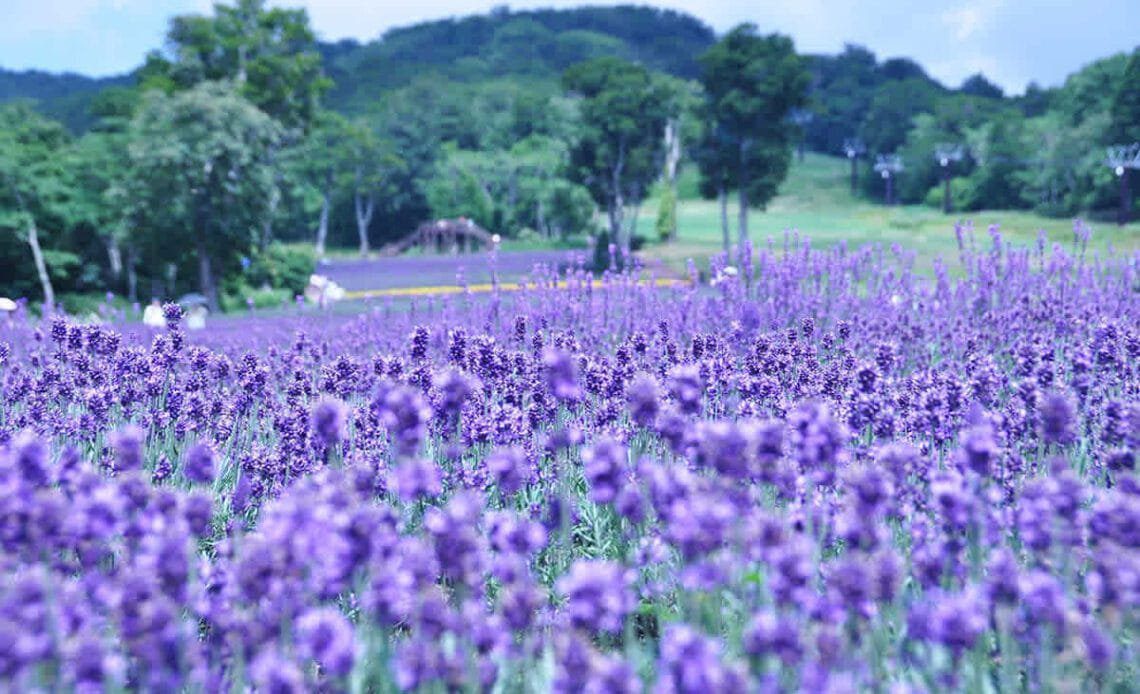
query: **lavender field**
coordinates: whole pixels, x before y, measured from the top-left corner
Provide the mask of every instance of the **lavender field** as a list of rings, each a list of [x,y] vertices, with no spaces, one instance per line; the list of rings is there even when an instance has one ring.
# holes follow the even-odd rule
[[[677,692],[878,691],[905,692],[1135,691],[1140,615],[1140,255],[1098,258],[1074,243],[1015,249],[995,230],[961,236],[958,257],[920,268],[905,250],[874,247],[813,250],[800,238],[711,260],[715,284],[660,288],[618,273],[592,278],[578,270],[562,288],[543,280],[522,291],[419,300],[397,311],[378,303],[354,316],[300,313],[227,320],[199,333],[179,329],[180,308],[170,304],[164,332],[16,316],[0,323],[0,689],[12,691],[312,691]]]

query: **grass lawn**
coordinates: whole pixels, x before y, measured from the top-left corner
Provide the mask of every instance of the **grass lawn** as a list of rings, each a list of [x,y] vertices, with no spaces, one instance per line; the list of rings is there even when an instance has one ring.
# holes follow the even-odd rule
[[[788,177],[777,196],[764,211],[753,211],[749,216],[749,234],[756,246],[765,245],[770,237],[781,247],[785,230],[797,230],[817,248],[829,248],[844,240],[854,247],[865,243],[898,244],[917,253],[921,268],[928,268],[931,260],[941,255],[949,264],[957,258],[957,245],[953,228],[954,221],[973,221],[978,246],[989,248],[988,225],[998,223],[1004,238],[1018,245],[1034,244],[1039,230],[1044,229],[1051,243],[1073,244],[1072,219],[1052,219],[1024,211],[1000,210],[950,214],[924,206],[885,206],[852,196],[849,187],[849,165],[845,159],[809,153],[803,163],[794,160]],[[650,238],[642,253],[674,267],[682,266],[689,257],[699,262],[723,249],[718,203],[694,198],[696,171],[690,165],[679,182],[678,241],[670,245],[655,240],[656,199],[648,200],[642,207],[638,222],[639,233]],[[1109,222],[1091,222],[1093,234],[1089,249],[1103,254],[1140,250],[1140,221],[1121,227]],[[735,242],[737,231],[735,198],[730,200],[729,211],[730,234]]]

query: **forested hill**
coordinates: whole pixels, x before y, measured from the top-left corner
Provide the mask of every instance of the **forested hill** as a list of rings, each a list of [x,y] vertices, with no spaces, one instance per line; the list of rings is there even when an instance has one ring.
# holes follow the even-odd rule
[[[70,129],[77,132],[87,129],[94,120],[90,108],[93,97],[107,87],[130,84],[134,79],[128,75],[97,78],[71,73],[51,73],[37,70],[13,71],[0,67],[0,102],[22,99],[27,99],[36,102],[39,110],[45,115],[63,123]]]
[[[697,57],[715,41],[714,30],[696,18],[676,11],[634,6],[550,10],[514,11],[499,9],[487,14],[429,22],[388,31],[381,39],[363,44],[351,41],[321,45],[326,71],[336,85],[325,101],[336,110],[357,111],[367,109],[367,102],[376,92],[404,86],[424,77],[469,82],[512,76],[554,80],[570,65],[599,56],[614,56],[640,63],[646,67],[686,78],[697,77]]]
[[[567,66],[598,56],[616,56],[683,78],[695,78],[698,70],[696,58],[715,41],[714,31],[700,20],[677,11],[631,6],[521,11],[499,9],[486,14],[428,22],[389,30],[380,39],[363,43],[351,40],[319,44],[325,71],[335,84],[324,100],[327,107],[343,112],[365,112],[386,92],[423,80],[472,83],[504,78],[554,83]],[[0,102],[23,98],[37,101],[39,111],[66,124],[74,133],[83,131],[91,124],[90,107],[93,96],[107,86],[132,83],[132,75],[98,78],[38,71],[16,72],[0,68]]]

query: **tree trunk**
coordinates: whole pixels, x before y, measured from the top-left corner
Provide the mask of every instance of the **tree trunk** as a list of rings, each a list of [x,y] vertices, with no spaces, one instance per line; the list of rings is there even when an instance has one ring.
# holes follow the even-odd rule
[[[543,201],[540,196],[536,202],[535,217],[536,228],[547,238],[550,238],[555,230],[551,229],[547,224],[545,218]],[[559,235],[561,236],[560,230]]]
[[[855,157],[851,157],[850,183],[852,195],[855,195],[857,191],[857,160]]]
[[[1118,215],[1118,225],[1124,225],[1129,221],[1130,213],[1130,192],[1128,178],[1129,168],[1124,168],[1120,176],[1120,205]]]
[[[266,217],[262,225],[262,229],[258,239],[258,250],[264,252],[272,240],[273,236],[273,221],[280,202],[280,191],[275,185],[270,195]]]
[[[31,249],[37,273],[43,292],[45,313],[49,312],[55,305],[55,295],[38,237],[38,230],[34,220],[29,215],[28,220],[28,243]]]
[[[610,226],[610,241],[623,251],[628,251],[628,245],[622,237],[623,229],[624,200],[622,192],[622,175],[624,167],[624,157],[625,153],[624,142],[619,148],[618,160],[611,172],[611,190],[609,216]]]
[[[738,191],[739,217],[739,241],[741,244],[749,238],[748,225],[748,196],[747,189],[743,183]]]
[[[138,298],[137,286],[138,282],[136,269],[137,259],[137,252],[134,246],[128,246],[128,257],[126,266],[127,274],[128,299],[133,303],[138,303]]]
[[[748,239],[748,190],[749,180],[746,153],[748,144],[747,140],[742,140],[739,147],[738,201],[739,207],[739,241],[742,243]]]
[[[214,313],[220,312],[220,305],[210,256],[206,245],[203,231],[199,230],[197,234],[196,249],[198,258],[199,286],[200,292],[206,297],[210,311]]]
[[[214,313],[220,313],[220,304],[211,260],[207,243],[208,215],[204,200],[196,200],[194,233],[195,237],[195,248],[198,261],[199,291],[206,298],[209,310]],[[169,266],[168,279],[171,285],[168,291],[172,296],[175,288],[174,275],[177,267],[172,262]]]
[[[718,201],[720,212],[724,249],[727,255],[730,251],[731,242],[728,215],[728,196],[723,182],[718,190]]]
[[[676,211],[678,206],[676,177],[681,155],[681,140],[679,126],[675,118],[666,122],[665,137],[666,152],[665,167],[666,180],[672,194],[671,201],[672,224],[668,232],[668,242],[676,241],[677,233],[677,224]]]
[[[109,263],[112,276],[116,281],[122,277],[123,265],[122,253],[117,238],[113,235],[107,237],[106,242]]]
[[[370,249],[368,230],[373,216],[375,205],[375,198],[370,194],[363,194],[358,192],[354,198],[356,219],[360,246],[360,252],[361,256],[367,256]]]
[[[640,209],[642,200],[639,194],[638,196],[634,198],[632,205],[632,214],[629,225],[627,237],[632,244],[632,240],[636,235],[638,222],[640,214]]]
[[[943,203],[943,212],[948,215],[951,211],[951,193],[950,176],[948,170],[944,170],[943,175],[944,180]]]
[[[330,194],[327,189],[322,196],[322,205],[319,218],[315,248],[316,255],[320,258],[325,255],[328,230],[328,226],[330,210]]]

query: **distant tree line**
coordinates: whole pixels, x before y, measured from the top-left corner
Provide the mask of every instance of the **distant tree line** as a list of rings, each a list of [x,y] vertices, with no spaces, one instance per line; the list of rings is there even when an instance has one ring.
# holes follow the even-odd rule
[[[904,203],[942,204],[944,171],[936,153],[945,145],[961,146],[964,157],[949,163],[952,205],[955,210],[1002,209],[1031,209],[1050,216],[1067,216],[1081,212],[1114,209],[1118,192],[1104,154],[1107,146],[1140,141],[1140,49],[1099,60],[1068,77],[1061,87],[1045,89],[1031,83],[1023,95],[1010,98],[982,75],[973,75],[956,90],[947,89],[927,75],[918,64],[902,57],[879,62],[871,51],[850,44],[839,55],[809,57],[812,79],[808,110],[812,115],[801,130],[807,148],[843,156],[843,143],[856,137],[864,144],[867,156],[861,160],[865,174],[870,174],[876,154],[898,154],[905,168],[895,180],[897,198]],[[880,198],[883,181],[876,175],[862,175],[862,194]]]
[[[103,82],[81,94],[88,106],[80,120],[49,83],[29,90],[27,74],[0,84],[42,99],[0,105],[0,294],[42,298],[108,291],[137,300],[198,290],[216,308],[238,304],[243,296],[275,300],[300,290],[315,257],[334,247],[353,246],[363,254],[396,240],[431,218],[466,217],[507,238],[532,235],[554,240],[589,234],[600,251],[633,249],[646,233],[675,238],[678,172],[690,164],[699,171],[700,194],[719,199],[726,247],[748,238],[748,210],[764,208],[786,175],[795,145],[838,155],[853,136],[865,143],[864,169],[878,153],[898,153],[905,162],[897,195],[907,203],[933,199],[943,178],[933,148],[959,142],[968,154],[956,162],[949,186],[957,207],[1032,207],[1055,215],[1112,205],[1113,190],[1101,145],[1137,136],[1137,57],[1117,56],[1093,64],[1053,91],[1034,88],[1012,100],[980,75],[949,91],[905,58],[880,62],[867,50],[851,46],[838,56],[800,56],[788,38],[741,25],[718,40],[708,27],[681,13],[635,7],[493,13],[393,30],[374,43],[318,43],[304,11],[268,8],[263,0],[238,0],[207,15],[175,16],[164,42],[129,79]],[[637,229],[641,208],[651,198],[657,206],[655,230]],[[879,196],[878,180],[862,175],[863,194]],[[736,235],[730,234],[729,202],[736,206]]]

